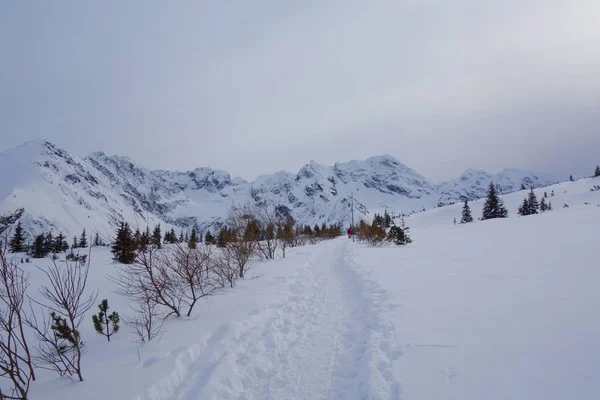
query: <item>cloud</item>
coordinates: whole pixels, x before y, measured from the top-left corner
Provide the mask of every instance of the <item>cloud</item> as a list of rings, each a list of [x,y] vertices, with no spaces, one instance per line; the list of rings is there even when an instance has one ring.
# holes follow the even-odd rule
[[[191,2],[73,2],[70,6],[13,4],[0,18],[0,46],[8,56],[0,75],[0,126],[3,144],[13,145],[39,135],[80,154],[99,149],[129,156],[149,166],[173,169],[189,169],[203,165],[224,169],[248,179],[279,169],[295,170],[311,159],[328,163],[388,152],[433,180],[450,179],[472,165],[493,171],[512,166],[579,174],[590,168],[600,149],[598,109],[600,105],[600,5],[595,1],[568,2],[551,0],[481,2],[473,0],[433,1],[331,1],[283,2],[264,0],[256,2],[221,2],[214,4]]]

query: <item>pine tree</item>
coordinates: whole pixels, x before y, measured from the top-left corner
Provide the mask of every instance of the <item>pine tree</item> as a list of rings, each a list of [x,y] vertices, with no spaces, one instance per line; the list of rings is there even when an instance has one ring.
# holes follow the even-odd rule
[[[536,196],[533,190],[534,189],[531,189],[527,199],[529,215],[537,214],[539,209],[539,204]]]
[[[140,231],[139,228],[136,228],[136,230],[133,236],[133,239],[136,247],[139,248],[142,240],[141,237],[142,236]]]
[[[494,184],[490,183],[486,200],[484,204],[482,216],[482,220],[497,218],[505,218],[508,216],[508,212],[504,206],[502,201],[497,194],[497,190]]]
[[[194,249],[197,247],[198,237],[197,232],[195,227],[193,227],[190,235],[188,241],[188,246],[190,249]]]
[[[521,190],[526,190],[526,188],[524,184],[522,182],[520,189]]]
[[[87,235],[86,236],[86,231],[87,230],[83,229],[82,233],[79,239],[78,247],[81,248],[87,248],[88,244]]]
[[[75,249],[78,248],[78,240],[76,236],[74,236],[73,239],[72,246],[71,244],[71,249]]]
[[[206,245],[210,245],[215,244],[215,240],[213,236],[210,232],[211,231],[207,231],[206,235],[205,236],[205,243]]]
[[[44,253],[47,254],[54,252],[54,247],[55,243],[54,238],[51,231],[44,235]]]
[[[66,239],[62,233],[63,232],[59,232],[59,233],[54,240],[53,251],[54,253],[58,253],[65,252],[69,247],[68,242],[67,244]]]
[[[160,223],[154,228],[151,240],[151,244],[157,248],[161,248],[162,243],[161,242],[162,233],[161,235]]]
[[[548,204],[547,210],[550,211],[552,210],[552,205],[550,201]]]
[[[468,204],[468,200],[466,199],[465,198],[462,213],[462,217],[460,223],[468,223],[473,222],[473,219],[471,213],[470,208]]]
[[[597,165],[596,169],[595,169],[593,177],[599,177],[600,175],[600,165]]]
[[[227,243],[229,240],[229,233],[228,229],[224,227],[220,230],[218,235],[217,236],[217,247],[223,248],[226,247]]]
[[[574,181],[574,179],[573,175],[570,175],[569,179],[570,181]]]
[[[127,222],[121,222],[116,234],[116,239],[112,246],[111,252],[113,253],[113,259],[123,264],[131,264],[135,259],[136,255],[135,251],[136,245],[129,226]]]
[[[179,241],[178,239],[179,243],[183,243],[184,241],[184,235],[183,231],[180,232]]]
[[[15,227],[15,232],[11,239],[10,244],[10,248],[11,252],[16,253],[25,252],[25,234],[20,220]]]
[[[145,232],[141,234],[138,245],[139,250],[144,251],[145,251],[150,244],[150,236],[149,229],[148,226]]]
[[[100,239],[99,232],[96,232],[94,237],[93,246],[98,247],[102,246],[104,245],[101,238]]]
[[[389,215],[386,209],[384,212],[384,219],[385,227],[388,228],[390,227],[392,223],[392,219],[390,215],[390,213]]]
[[[94,327],[97,333],[107,337],[107,338],[110,343],[110,337],[119,331],[120,325],[119,327],[120,318],[117,312],[113,312],[109,316],[108,312],[109,306],[106,298],[98,305],[99,310],[98,314],[92,316]]]
[[[528,198],[524,199],[522,204],[519,208],[518,210],[518,214],[522,216],[525,216],[530,214],[529,210],[530,210],[529,204],[527,199]]]
[[[31,256],[34,258],[44,258],[49,253],[45,252],[47,251],[45,239],[45,235],[44,234],[40,234],[35,237],[35,238],[33,243],[30,249]]]
[[[548,207],[545,201],[545,197],[541,199],[540,206],[540,211],[543,212],[547,211],[548,209]]]

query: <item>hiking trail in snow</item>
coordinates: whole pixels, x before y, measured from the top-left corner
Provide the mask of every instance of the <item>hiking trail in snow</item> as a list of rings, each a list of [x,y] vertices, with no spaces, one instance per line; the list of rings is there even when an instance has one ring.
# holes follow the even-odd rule
[[[402,353],[393,347],[394,329],[382,316],[387,300],[386,293],[367,277],[352,260],[352,250],[347,240],[335,240],[309,248],[307,260],[298,266],[298,273],[287,283],[283,280],[281,290],[287,295],[285,300],[264,305],[240,321],[233,321],[223,325],[195,345],[182,350],[176,357],[172,373],[147,389],[137,399],[161,400],[166,399],[194,400],[203,399],[347,399],[400,399],[401,389],[392,372],[392,361]]]

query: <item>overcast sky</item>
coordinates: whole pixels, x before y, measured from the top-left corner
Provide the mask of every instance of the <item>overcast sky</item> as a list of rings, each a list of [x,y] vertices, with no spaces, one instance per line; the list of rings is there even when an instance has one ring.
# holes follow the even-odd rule
[[[423,0],[187,1],[19,1],[5,2],[0,9],[0,150],[40,137],[81,156],[95,150],[124,155],[152,168],[185,170],[207,165],[247,179],[282,169],[294,172],[311,160],[327,164],[389,153],[435,182],[457,176],[470,166],[497,172],[506,167],[589,175],[600,160],[600,1],[596,0]]]

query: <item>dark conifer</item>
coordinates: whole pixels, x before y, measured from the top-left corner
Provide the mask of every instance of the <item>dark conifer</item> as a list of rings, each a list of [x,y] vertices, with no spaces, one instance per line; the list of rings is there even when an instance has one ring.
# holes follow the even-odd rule
[[[155,227],[150,241],[153,246],[157,248],[161,248],[162,243],[161,242],[162,235],[161,233],[160,224],[159,224],[155,226]]]
[[[87,230],[83,229],[82,233],[79,239],[78,246],[80,248],[87,248],[88,244],[87,235],[86,236],[86,231]]]
[[[18,221],[15,230],[14,234],[11,239],[10,244],[10,248],[11,252],[16,253],[25,252],[25,234],[22,225],[20,221]]]
[[[113,253],[113,259],[124,264],[132,264],[136,256],[135,249],[136,251],[136,244],[128,224],[125,222],[121,222],[116,234],[116,239],[112,246],[111,252]]]
[[[188,246],[190,249],[194,249],[197,247],[198,239],[197,232],[195,227],[193,227],[190,235],[189,236],[188,242]]]
[[[108,312],[109,306],[106,298],[98,305],[99,310],[100,310],[98,314],[92,316],[94,327],[97,333],[106,337],[110,343],[110,337],[119,331],[120,325],[119,327],[120,318],[117,312],[113,312],[109,316]]]
[[[468,204],[468,200],[466,199],[465,198],[462,213],[462,217],[460,223],[468,223],[473,222],[473,219],[471,213],[470,208]]]
[[[207,231],[206,235],[205,236],[205,243],[206,245],[210,245],[215,244],[215,240],[213,236],[210,232],[211,231]]]
[[[545,201],[545,197],[541,199],[540,206],[540,211],[543,212],[547,211],[548,209],[548,207]]]
[[[497,193],[497,189],[493,183],[490,183],[486,200],[484,204],[482,216],[482,220],[497,218],[506,218],[508,215],[508,213]]]
[[[595,169],[593,177],[599,177],[600,175],[600,165],[597,165],[596,169]]]
[[[46,245],[45,236],[44,234],[40,234],[35,237],[35,238],[33,243],[30,249],[30,253],[33,258],[44,258],[48,254]]]
[[[528,209],[528,214],[530,215],[537,214],[539,209],[539,204],[536,196],[533,190],[534,189],[531,189],[527,199]]]

